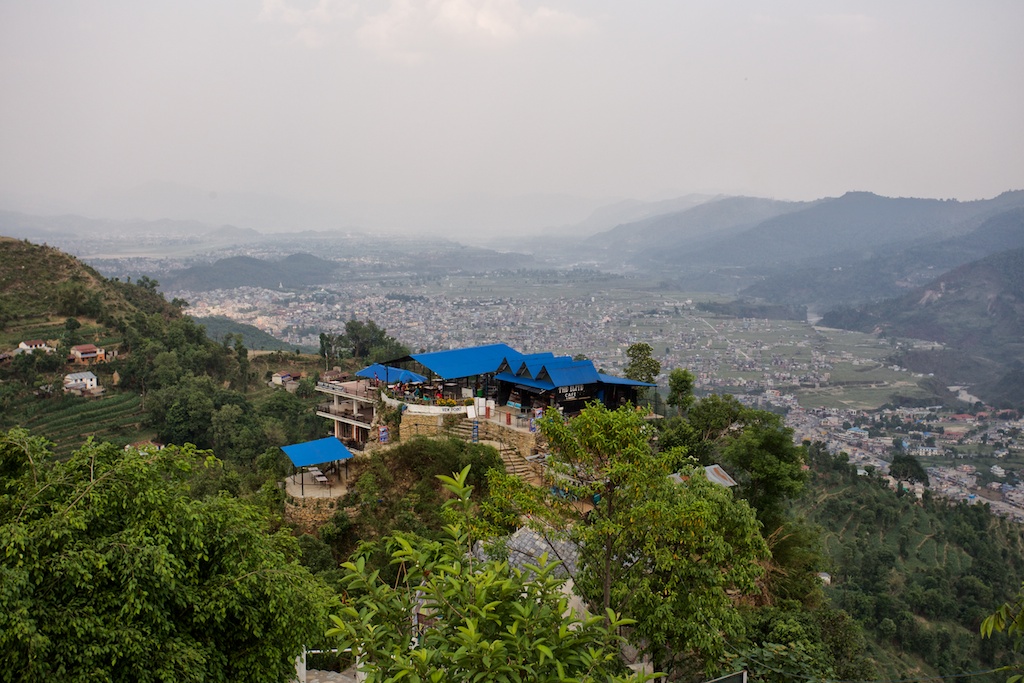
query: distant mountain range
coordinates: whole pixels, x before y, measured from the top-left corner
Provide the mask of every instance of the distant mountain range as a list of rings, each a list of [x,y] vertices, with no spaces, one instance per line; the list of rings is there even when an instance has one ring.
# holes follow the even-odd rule
[[[582,242],[573,253],[600,266],[665,277],[683,289],[731,293],[783,303],[821,308],[840,303],[857,303],[892,296],[967,261],[1024,244],[1024,191],[1013,191],[988,200],[971,201],[889,198],[859,191],[806,203],[743,197],[717,199],[689,208],[619,225]]]
[[[901,362],[913,370],[933,374],[947,384],[973,383],[972,392],[991,403],[1024,406],[1024,382],[1020,381],[1024,366],[1024,247],[999,252],[959,267],[899,297],[855,308],[843,308],[824,314],[821,325],[885,334],[896,337],[932,340],[946,345],[943,350],[909,351],[902,355]]]
[[[943,239],[922,239],[890,245],[888,250],[880,249],[868,258],[843,260],[836,265],[807,265],[795,267],[770,276],[746,288],[741,294],[745,296],[791,303],[814,303],[822,307],[863,302],[898,296],[910,289],[927,283],[943,272],[1000,251],[1024,246],[1024,207],[1005,210],[983,221],[979,227],[967,233]]]
[[[659,202],[623,201],[594,210],[584,222],[551,230],[540,238],[508,230],[493,250],[464,246],[443,237],[406,237],[344,233],[294,233],[267,235],[229,225],[214,227],[188,220],[118,221],[69,216],[41,217],[0,211],[0,234],[81,247],[75,253],[131,253],[136,240],[152,253],[166,253],[165,244],[192,258],[240,244],[257,253],[293,254],[281,260],[238,256],[159,275],[164,291],[227,289],[243,286],[294,289],[332,282],[361,266],[358,258],[343,265],[300,252],[335,253],[343,239],[345,254],[361,253],[420,274],[576,266],[631,273],[675,291],[726,293],[737,299],[732,311],[807,310],[811,317],[836,309],[824,319],[830,324],[944,342],[945,351],[909,354],[904,362],[953,383],[972,383],[992,396],[1016,400],[1015,363],[1022,361],[1020,315],[1012,268],[1024,269],[1014,252],[1024,247],[1024,191],[1009,191],[989,200],[966,201],[884,197],[862,191],[802,203],[751,197],[686,196]],[[92,251],[101,236],[105,252]],[[560,199],[549,198],[554,206],[570,207]],[[219,202],[225,197],[205,197],[202,201]]]

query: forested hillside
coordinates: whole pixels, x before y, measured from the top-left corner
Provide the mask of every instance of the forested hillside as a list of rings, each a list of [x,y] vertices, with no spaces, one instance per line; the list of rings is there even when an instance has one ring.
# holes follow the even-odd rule
[[[998,253],[960,267],[900,297],[856,308],[842,308],[830,312],[821,319],[822,325],[864,331],[879,331],[893,337],[924,339],[942,343],[947,348],[933,352],[909,352],[901,358],[906,366],[919,372],[934,374],[947,384],[971,383],[976,394],[990,402],[1005,405],[1021,405],[1024,401],[1024,388],[1014,392],[1004,379],[1010,373],[1018,372],[1024,360],[1024,247]],[[994,390],[1003,385],[1003,391]]]
[[[908,671],[944,675],[991,669],[1009,662],[1006,638],[982,639],[979,634],[980,623],[996,606],[1014,595],[1024,579],[1024,535],[1018,525],[991,514],[985,505],[954,504],[927,494],[919,502],[912,493],[892,491],[879,476],[860,476],[844,456],[830,456],[821,443],[809,447],[812,476],[807,496],[796,507],[822,529],[822,543],[829,560],[832,582],[825,592],[834,605],[849,612],[875,639],[874,653],[886,678],[905,677]],[[993,674],[984,680],[999,681],[1003,678]]]

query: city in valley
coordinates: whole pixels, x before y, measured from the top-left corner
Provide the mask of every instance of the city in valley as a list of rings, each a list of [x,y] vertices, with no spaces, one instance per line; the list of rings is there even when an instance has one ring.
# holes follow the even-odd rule
[[[987,410],[963,388],[956,406],[926,406],[919,384],[929,378],[902,368],[892,360],[900,349],[933,347],[931,342],[897,339],[817,327],[807,321],[730,317],[706,310],[720,295],[667,291],[638,277],[608,274],[592,270],[525,270],[420,274],[392,270],[384,259],[344,282],[291,291],[251,287],[204,291],[170,290],[165,296],[187,300],[189,313],[198,318],[220,316],[252,325],[298,347],[316,347],[319,333],[341,330],[348,319],[371,320],[413,351],[428,351],[504,342],[526,353],[545,351],[589,357],[603,371],[620,375],[627,362],[625,350],[635,342],[649,343],[662,367],[658,382],[664,392],[669,371],[685,367],[694,374],[697,393],[730,393],[746,404],[784,413],[798,440],[822,441],[832,453],[846,452],[863,473],[872,470],[919,497],[926,493],[923,484],[899,482],[886,475],[894,446],[921,458],[928,470],[930,493],[958,500],[990,503],[993,512],[1024,522],[1024,441],[1018,414]]]

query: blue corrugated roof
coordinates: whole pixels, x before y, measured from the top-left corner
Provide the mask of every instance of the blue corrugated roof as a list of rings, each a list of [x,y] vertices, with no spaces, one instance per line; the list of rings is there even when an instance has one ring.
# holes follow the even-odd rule
[[[607,384],[613,384],[648,387],[655,387],[658,385],[654,383],[648,383],[636,380],[608,375],[602,373],[598,373],[601,382]]]
[[[353,454],[336,437],[328,437],[318,440],[281,447],[296,467],[303,467],[352,458]]]
[[[541,378],[548,377],[555,386],[565,386],[596,383],[600,381],[600,376],[590,360],[582,360],[563,365],[555,365],[545,364]]]
[[[355,373],[357,377],[373,378],[390,384],[394,382],[411,383],[421,383],[426,381],[426,377],[414,372],[400,368],[388,366],[379,363],[375,363]]]
[[[552,354],[548,354],[544,357],[534,358],[527,358],[521,365],[517,374],[527,373],[532,377],[538,377],[542,375],[545,367],[555,367],[573,363],[571,356],[562,356],[556,357]]]
[[[552,352],[544,352],[542,353],[526,354],[522,356],[519,363],[514,367],[510,362],[507,369],[517,375],[526,373],[533,378],[545,362],[551,362],[555,357]]]
[[[545,391],[550,391],[555,389],[555,385],[548,381],[538,380],[523,376],[518,376],[508,372],[504,372],[495,375],[495,379],[515,384],[534,388]]]
[[[443,379],[454,379],[495,372],[506,358],[511,363],[517,363],[524,355],[504,343],[467,348],[417,354],[409,356]]]

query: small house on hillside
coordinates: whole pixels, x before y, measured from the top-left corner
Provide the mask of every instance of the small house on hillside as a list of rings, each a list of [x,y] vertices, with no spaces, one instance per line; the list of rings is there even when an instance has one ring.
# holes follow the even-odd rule
[[[84,344],[71,347],[70,352],[75,362],[84,363],[101,362],[105,360],[105,353],[104,349],[98,347],[93,344]]]
[[[292,375],[288,372],[275,372],[272,376],[272,383],[275,385],[281,386],[285,385],[292,380]]]
[[[54,349],[47,344],[45,340],[37,339],[33,339],[20,342],[18,348],[24,352],[28,352],[30,353],[36,350],[42,350],[48,353],[52,352]]]
[[[98,387],[98,380],[95,374],[90,371],[71,373],[65,376],[63,382],[63,387],[65,392],[83,394],[95,391]]]
[[[338,367],[336,367],[331,370],[326,371],[320,375],[320,381],[327,382],[349,380],[349,373],[343,371]]]

